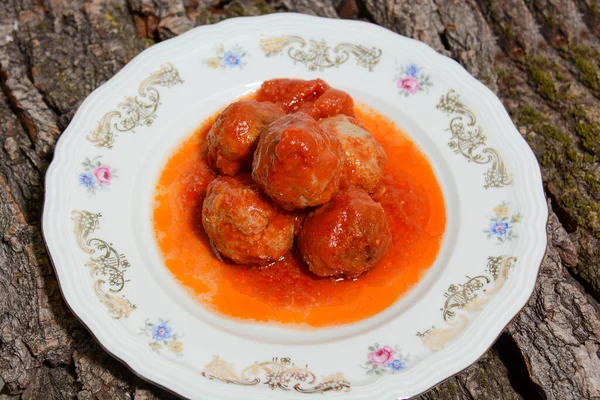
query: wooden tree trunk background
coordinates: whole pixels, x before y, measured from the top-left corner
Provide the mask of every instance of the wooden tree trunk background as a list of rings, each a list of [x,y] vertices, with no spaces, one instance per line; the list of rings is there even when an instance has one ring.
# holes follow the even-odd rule
[[[335,18],[355,18],[379,24],[403,35],[423,41],[441,53],[454,58],[500,97],[518,128],[533,149],[541,164],[546,192],[552,208],[548,226],[549,245],[531,301],[479,362],[420,397],[426,399],[600,399],[600,265],[600,2],[593,0],[288,0],[273,1],[145,0],[0,0],[0,294],[0,399],[167,399],[176,397],[143,381],[102,350],[64,304],[40,234],[44,176],[56,141],[85,97],[114,74],[143,49],[195,27],[237,16],[293,11]]]

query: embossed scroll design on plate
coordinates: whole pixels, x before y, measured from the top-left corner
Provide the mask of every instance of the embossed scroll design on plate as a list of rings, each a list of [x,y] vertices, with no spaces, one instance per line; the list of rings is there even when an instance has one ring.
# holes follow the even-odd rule
[[[113,294],[122,291],[128,281],[125,278],[125,274],[130,265],[125,256],[117,251],[112,244],[96,237],[90,237],[99,227],[99,221],[101,214],[97,214],[86,211],[72,211],[72,219],[74,223],[74,230],[78,244],[82,251],[90,255],[89,259],[86,263],[92,277],[96,278],[93,287],[96,294],[111,316],[116,319],[127,318],[135,307],[131,302],[124,297]]]
[[[165,87],[169,88],[184,81],[179,76],[178,70],[169,62],[161,66],[160,70],[156,71],[141,82],[138,88],[138,96],[131,97],[127,96],[124,101],[117,106],[118,110],[109,111],[102,118],[95,129],[87,137],[88,140],[98,147],[112,148],[116,137],[116,132],[125,132],[130,131],[135,132],[134,129],[143,126],[150,126],[157,117],[157,112],[160,102],[160,95],[158,87]]]
[[[489,188],[494,187],[499,188],[512,183],[512,175],[507,172],[505,164],[499,152],[495,149],[487,147],[480,148],[486,145],[487,137],[482,131],[481,126],[476,124],[476,116],[470,108],[460,101],[459,96],[454,90],[450,90],[448,93],[442,96],[436,108],[442,111],[452,117],[448,130],[452,133],[451,139],[448,143],[449,147],[456,153],[461,155],[471,162],[479,164],[492,164],[484,175],[485,179],[484,188]]]
[[[230,384],[246,386],[255,386],[262,382],[267,385],[273,390],[277,389],[288,391],[292,389],[301,393],[322,393],[332,391],[347,391],[351,390],[351,384],[345,378],[342,373],[330,374],[319,381],[315,374],[309,370],[308,366],[298,367],[288,358],[275,358],[271,361],[256,363],[243,369],[240,375],[236,372],[231,363],[225,361],[214,355],[212,361],[205,365],[202,375],[211,380],[218,380]]]
[[[340,43],[333,47],[329,46],[324,39],[319,41],[315,40],[311,40],[307,41],[299,36],[291,35],[283,35],[276,37],[261,37],[260,42],[260,47],[268,57],[275,55],[280,55],[287,47],[287,54],[293,61],[307,65],[310,71],[322,71],[326,68],[338,67],[354,56],[358,66],[364,67],[371,71],[380,60],[383,51],[379,48],[347,43]]]
[[[442,311],[444,323],[448,328],[433,327],[423,332],[417,332],[417,336],[420,337],[424,346],[434,352],[443,349],[446,344],[457,336],[467,327],[470,313],[474,311],[479,311],[503,287],[509,276],[509,270],[513,268],[517,261],[517,257],[507,256],[488,257],[487,267],[483,274],[473,277],[466,276],[467,281],[461,284],[451,284],[444,295],[446,299]]]

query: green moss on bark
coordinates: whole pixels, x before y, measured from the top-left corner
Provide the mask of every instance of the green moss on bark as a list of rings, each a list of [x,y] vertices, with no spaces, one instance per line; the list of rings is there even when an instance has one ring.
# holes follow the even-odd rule
[[[536,89],[543,97],[552,102],[555,102],[557,99],[557,91],[553,81],[548,74],[541,69],[537,67],[531,67],[530,71],[533,82],[535,83]]]
[[[567,52],[571,57],[572,61],[579,71],[579,80],[588,87],[596,91],[600,90],[600,75],[596,65],[595,65],[594,61],[600,59],[600,53],[586,46],[581,45],[569,47]]]
[[[581,139],[581,144],[584,149],[594,156],[600,155],[600,148],[597,141],[600,139],[600,128],[589,119],[584,108],[580,104],[576,103],[570,107],[569,112],[570,116],[574,119],[575,124],[574,129],[575,134]]]
[[[536,149],[540,163],[545,170],[545,177],[554,183],[559,190],[561,206],[565,207],[578,225],[589,229],[597,236],[600,232],[600,203],[596,200],[600,199],[600,180],[595,171],[597,158],[594,154],[584,154],[577,147],[572,135],[551,123],[543,114],[534,108],[526,105],[519,110],[516,120],[518,125],[526,127],[537,134],[528,138]],[[581,139],[581,147],[587,150],[592,147],[596,150],[597,127],[589,120],[583,107],[575,102],[566,113],[565,118],[571,118],[574,125],[575,135]]]

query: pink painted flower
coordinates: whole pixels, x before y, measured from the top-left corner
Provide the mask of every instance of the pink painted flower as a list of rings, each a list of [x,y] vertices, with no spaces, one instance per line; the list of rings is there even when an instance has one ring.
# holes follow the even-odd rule
[[[382,366],[387,364],[393,361],[395,351],[387,345],[381,348],[371,352],[368,355],[368,359],[374,364]]]
[[[112,172],[109,166],[105,165],[100,165],[94,169],[93,173],[98,182],[103,185],[105,184],[109,184],[113,176]]]
[[[411,94],[414,94],[418,92],[420,87],[419,81],[414,77],[410,76],[406,76],[398,80],[397,84],[398,88],[399,88]]]

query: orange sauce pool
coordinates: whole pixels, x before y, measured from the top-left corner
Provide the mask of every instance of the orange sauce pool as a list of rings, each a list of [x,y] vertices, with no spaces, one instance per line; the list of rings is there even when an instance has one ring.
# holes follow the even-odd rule
[[[207,186],[216,176],[205,162],[206,149],[205,138],[215,117],[210,118],[188,139],[180,146],[167,162],[157,184],[154,214],[155,235],[167,267],[175,277],[204,307],[217,313],[239,319],[282,324],[296,324],[322,327],[355,322],[378,313],[391,305],[414,285],[434,261],[439,250],[446,222],[445,206],[441,190],[427,159],[417,146],[388,119],[372,110],[356,108],[356,115],[381,144],[387,154],[386,173],[383,182],[385,192],[377,198],[386,212],[393,239],[390,251],[375,267],[355,280],[336,281],[330,278],[320,278],[311,274],[295,253],[291,252],[280,261],[263,269],[224,263],[215,258],[201,224],[201,209]]]

